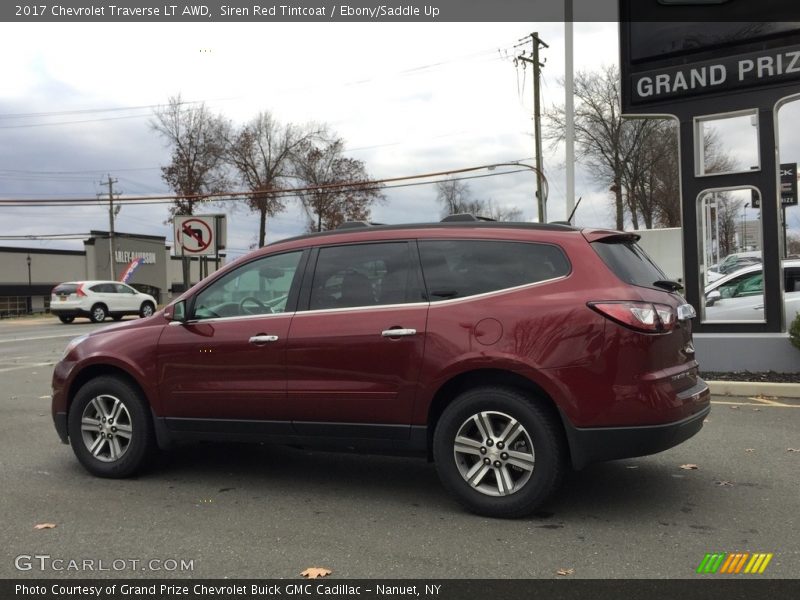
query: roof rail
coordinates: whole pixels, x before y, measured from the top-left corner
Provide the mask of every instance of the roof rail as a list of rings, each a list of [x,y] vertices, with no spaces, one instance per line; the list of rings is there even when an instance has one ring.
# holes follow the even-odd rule
[[[480,221],[487,222],[493,222],[497,220],[488,217],[478,216],[468,213],[458,213],[445,216],[441,221],[442,223],[449,222],[469,222],[467,221],[476,222]]]
[[[362,221],[345,221],[335,228],[338,230],[358,228],[365,227],[369,227],[370,223]]]

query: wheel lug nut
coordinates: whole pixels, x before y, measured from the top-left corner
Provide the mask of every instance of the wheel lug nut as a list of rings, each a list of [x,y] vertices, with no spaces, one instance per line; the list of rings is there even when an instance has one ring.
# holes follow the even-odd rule
[[[492,446],[494,443],[492,439],[488,439],[486,442],[487,447],[488,446]]]
[[[504,452],[501,455],[501,459],[503,460],[507,460],[508,458],[508,454]]]
[[[501,441],[500,440],[497,444],[497,446],[499,449],[503,449],[504,447],[504,443]]]
[[[486,454],[487,450],[486,447],[482,447],[481,446],[480,451],[482,454]]]
[[[502,463],[498,460],[494,462],[494,466],[498,468],[502,466]]]
[[[487,465],[491,464],[491,460],[487,457],[486,459],[485,457],[483,463]]]
[[[111,430],[112,432],[116,432],[117,430],[117,428],[116,427],[112,427]]]
[[[108,422],[109,424],[113,424],[113,419],[109,419]]]

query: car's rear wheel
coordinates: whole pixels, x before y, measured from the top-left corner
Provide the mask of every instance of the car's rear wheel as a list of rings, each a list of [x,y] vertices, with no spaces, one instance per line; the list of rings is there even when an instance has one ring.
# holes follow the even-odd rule
[[[550,412],[515,389],[500,387],[480,387],[462,393],[445,409],[434,431],[433,448],[437,471],[444,486],[457,500],[473,512],[492,517],[520,517],[529,514],[541,505],[559,486],[565,467],[566,451],[559,423]]]
[[[145,302],[141,305],[140,312],[140,318],[146,318],[152,316],[155,310],[154,305],[150,302]]]
[[[111,376],[101,376],[89,381],[77,393],[69,411],[68,429],[71,446],[81,464],[92,474],[103,477],[118,478],[129,476],[144,466],[155,447],[153,427],[148,407],[138,391],[124,380]]]
[[[91,309],[90,314],[90,318],[92,322],[98,323],[102,322],[106,319],[107,315],[107,310],[105,306],[101,304],[95,304]]]
[[[62,315],[58,317],[61,322],[67,324],[71,323],[73,322],[75,317],[73,316],[66,316]]]

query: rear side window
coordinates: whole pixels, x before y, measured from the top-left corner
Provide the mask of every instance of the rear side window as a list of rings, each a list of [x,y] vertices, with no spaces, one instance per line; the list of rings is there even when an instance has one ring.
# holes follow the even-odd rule
[[[52,293],[56,295],[67,295],[76,293],[79,284],[60,284],[53,289]]]
[[[632,241],[627,240],[623,241],[618,240],[606,241],[601,240],[591,244],[605,263],[621,280],[633,285],[645,287],[652,287],[655,282],[669,279],[664,273],[650,258],[639,245]]]
[[[421,240],[419,244],[424,276],[431,302],[475,295],[538,282],[567,275],[570,271],[570,265],[563,251],[557,246],[546,244],[482,240]]]
[[[417,270],[408,242],[402,241],[338,246],[321,248],[319,254],[311,291],[310,306],[311,310],[411,303],[422,301],[422,295],[418,285]]]

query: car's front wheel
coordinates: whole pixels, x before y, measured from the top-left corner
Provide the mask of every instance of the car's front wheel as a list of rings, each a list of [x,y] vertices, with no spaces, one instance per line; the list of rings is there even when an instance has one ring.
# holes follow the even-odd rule
[[[92,322],[98,323],[102,322],[106,319],[107,315],[107,310],[105,306],[101,304],[95,304],[91,309],[90,314],[90,318]]]
[[[560,483],[565,467],[566,451],[559,423],[549,411],[516,389],[500,387],[480,387],[462,393],[445,409],[435,429],[433,441],[434,460],[443,485],[456,499],[473,512],[490,517],[520,517],[531,513],[553,493]]]
[[[154,305],[150,302],[145,302],[141,305],[140,312],[140,318],[146,318],[152,316],[155,310]]]
[[[149,410],[140,393],[124,380],[111,376],[101,376],[87,382],[77,393],[69,411],[68,420],[68,429],[71,446],[81,464],[91,473],[98,476],[116,478],[127,477],[143,467],[155,447],[153,427]]]

